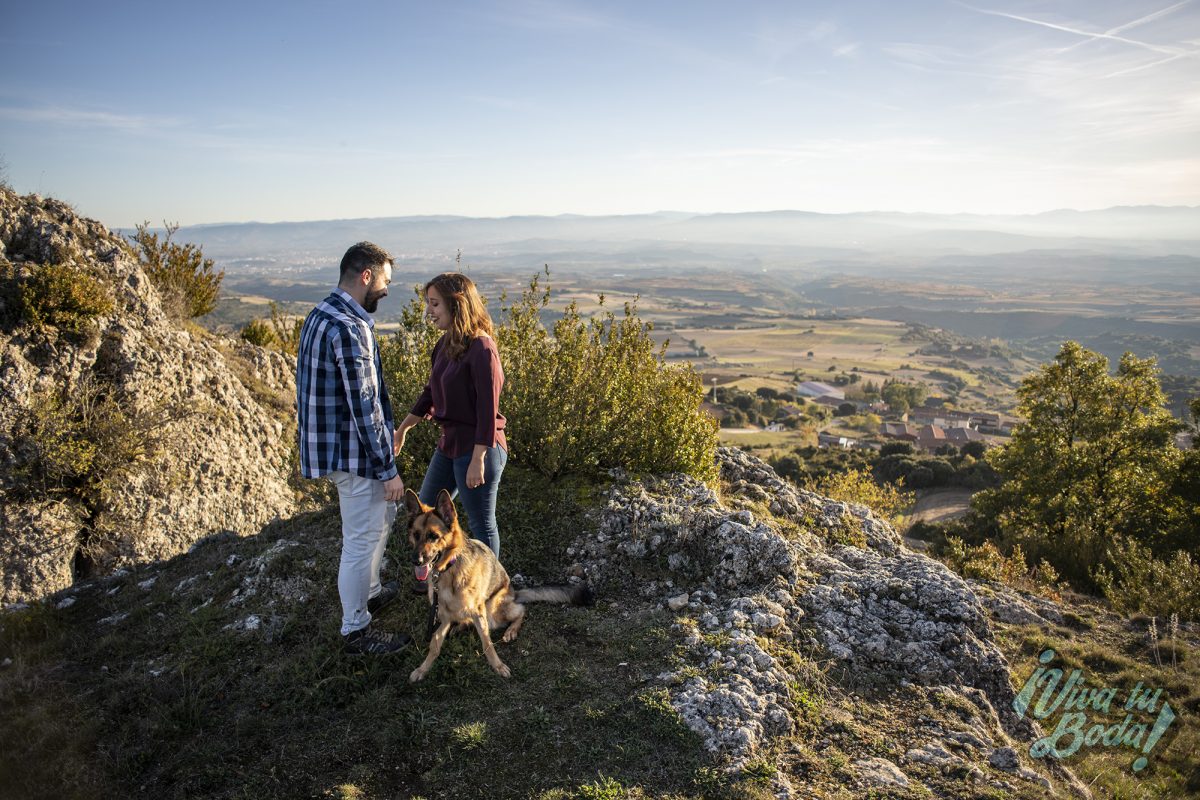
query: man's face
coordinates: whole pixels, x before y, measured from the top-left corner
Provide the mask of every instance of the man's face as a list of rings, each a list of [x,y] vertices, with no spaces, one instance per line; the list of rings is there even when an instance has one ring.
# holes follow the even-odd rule
[[[372,282],[368,288],[363,308],[369,313],[375,313],[379,300],[388,294],[388,286],[392,278],[392,266],[390,262],[386,262],[380,267],[372,270]]]

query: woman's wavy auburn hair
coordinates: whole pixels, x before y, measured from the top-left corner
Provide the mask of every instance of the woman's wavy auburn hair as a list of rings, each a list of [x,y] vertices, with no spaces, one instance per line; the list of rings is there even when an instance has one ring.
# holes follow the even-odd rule
[[[457,360],[464,354],[472,340],[484,333],[495,339],[493,323],[481,297],[473,281],[463,273],[447,272],[436,276],[425,284],[423,293],[427,295],[429,288],[434,288],[448,306],[453,321],[447,332],[446,351],[450,358]]]

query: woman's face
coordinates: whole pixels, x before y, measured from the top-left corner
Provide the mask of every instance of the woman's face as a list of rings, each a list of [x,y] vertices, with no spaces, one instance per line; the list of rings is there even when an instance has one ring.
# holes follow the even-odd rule
[[[431,286],[426,290],[426,300],[427,316],[431,322],[438,330],[445,331],[451,327],[452,321],[452,312],[435,287]]]

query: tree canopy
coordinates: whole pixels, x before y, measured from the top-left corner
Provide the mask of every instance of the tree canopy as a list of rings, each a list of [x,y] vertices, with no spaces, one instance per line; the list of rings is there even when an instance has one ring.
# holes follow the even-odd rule
[[[1020,544],[1036,559],[1044,557],[1077,587],[1095,589],[1095,568],[1119,560],[1122,547],[1132,541],[1163,555],[1180,549],[1196,551],[1198,540],[1185,497],[1179,490],[1186,455],[1174,445],[1173,435],[1183,426],[1168,413],[1154,358],[1140,359],[1127,352],[1111,375],[1106,357],[1067,341],[1053,361],[1025,379],[1019,390],[1019,413],[1027,420],[1015,430],[1009,443],[988,453],[988,460],[1004,480],[1001,486],[976,496],[975,509],[997,521],[1005,537]]]

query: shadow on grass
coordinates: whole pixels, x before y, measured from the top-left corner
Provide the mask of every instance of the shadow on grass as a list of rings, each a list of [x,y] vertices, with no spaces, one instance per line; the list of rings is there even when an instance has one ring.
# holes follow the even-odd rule
[[[14,659],[0,674],[0,696],[7,714],[0,737],[0,797],[286,797],[323,796],[526,797],[545,792],[569,796],[612,777],[655,796],[706,797],[740,793],[714,770],[695,736],[682,724],[654,677],[667,666],[674,650],[667,615],[610,598],[589,609],[534,605],[518,640],[497,647],[514,674],[507,682],[489,670],[475,635],[453,636],[424,683],[409,684],[408,675],[424,655],[423,643],[390,657],[351,657],[340,654],[336,578],[341,526],[335,507],[270,524],[254,538],[212,537],[185,555],[79,591],[77,603],[61,611],[48,604],[0,617],[0,656]],[[566,567],[562,552],[585,523],[594,488],[566,481],[550,484],[517,469],[506,472],[501,524],[508,569],[541,580],[561,580]],[[380,627],[417,634],[425,628],[426,600],[404,594],[379,617]],[[249,574],[289,585],[297,590],[285,598],[245,592]],[[408,565],[403,542],[395,535],[389,549],[391,564]],[[230,627],[254,613],[263,621],[258,630],[240,632]]]

